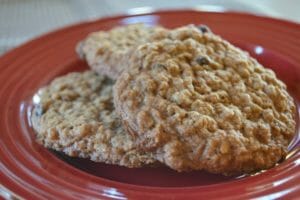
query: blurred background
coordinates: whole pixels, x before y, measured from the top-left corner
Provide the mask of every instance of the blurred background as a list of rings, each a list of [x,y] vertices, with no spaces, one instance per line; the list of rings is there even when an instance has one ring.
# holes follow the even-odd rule
[[[152,11],[156,9],[166,9],[193,8],[198,10],[222,12],[227,10],[245,12],[293,21],[300,24],[300,0],[138,0],[49,0],[0,0],[0,55],[13,48],[35,37],[51,30],[59,28],[63,26],[83,21],[96,19],[101,17],[119,14],[137,14]]]

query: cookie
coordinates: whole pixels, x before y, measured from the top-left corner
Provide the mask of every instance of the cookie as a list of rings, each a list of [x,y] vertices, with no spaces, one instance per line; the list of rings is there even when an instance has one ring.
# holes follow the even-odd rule
[[[81,58],[85,59],[90,67],[94,70],[101,74],[106,75],[115,80],[124,69],[124,62],[127,58],[126,55],[139,44],[147,42],[151,37],[155,33],[159,32],[164,29],[160,27],[149,27],[143,24],[134,24],[126,26],[117,27],[109,31],[101,31],[92,33],[85,39],[77,45],[77,51]]]
[[[119,77],[114,87],[114,102],[117,112],[121,117],[126,128],[137,139],[135,140],[140,149],[154,153],[157,159],[176,171],[205,170],[213,173],[230,174],[247,173],[272,167],[286,155],[288,146],[295,133],[295,105],[292,98],[288,93],[285,84],[278,79],[272,70],[265,68],[245,52],[219,37],[208,31],[204,31],[194,26],[186,26],[171,31],[167,30],[165,39],[155,42],[142,45],[134,52],[126,64],[128,68]]]
[[[41,89],[34,97],[34,108],[32,112],[31,122],[36,132],[36,138],[37,142],[48,148],[63,152],[69,156],[87,158],[97,162],[101,162],[129,167],[139,167],[148,164],[154,163],[155,161],[151,153],[144,152],[136,149],[133,139],[123,128],[120,121],[115,112],[112,99],[112,91],[113,81],[92,71],[88,71],[80,73],[72,73],[55,79],[47,86]]]

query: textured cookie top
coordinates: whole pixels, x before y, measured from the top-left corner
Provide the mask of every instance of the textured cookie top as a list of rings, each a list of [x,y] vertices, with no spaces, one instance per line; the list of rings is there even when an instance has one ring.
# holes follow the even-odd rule
[[[36,131],[36,137],[37,141],[46,147],[61,151],[71,156],[87,157],[95,161],[121,165],[129,167],[138,167],[144,164],[148,164],[154,161],[150,153],[148,154],[141,151],[137,151],[134,146],[133,138],[125,132],[115,112],[112,99],[112,89],[113,81],[90,71],[80,73],[71,73],[62,77],[57,78],[47,86],[39,90],[38,94],[34,96],[35,106],[32,115],[32,121],[33,127]]]
[[[163,33],[166,37],[161,41],[141,45],[133,54],[127,64],[129,69],[119,77],[114,88],[114,100],[116,108],[129,132],[138,137],[137,141],[141,148],[149,151],[158,152],[158,159],[177,171],[196,169],[205,169],[211,172],[228,174],[252,171],[271,167],[285,156],[288,145],[295,133],[295,106],[283,83],[277,79],[273,71],[262,66],[245,52],[237,48],[210,32],[204,32],[193,26],[187,26]]]
[[[135,47],[142,43],[147,42],[153,34],[158,32],[164,29],[159,27],[149,27],[142,24],[133,24],[128,26],[117,27],[109,31],[102,31],[96,32],[89,34],[85,40],[79,43],[77,50],[78,54],[86,60],[91,68],[101,74],[107,75],[111,78],[116,79],[121,72],[123,71],[124,67],[123,60],[126,59],[126,54]]]

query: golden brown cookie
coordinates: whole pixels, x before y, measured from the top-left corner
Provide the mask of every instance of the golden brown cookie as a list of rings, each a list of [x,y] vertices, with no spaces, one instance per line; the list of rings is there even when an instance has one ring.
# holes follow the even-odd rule
[[[36,141],[48,148],[63,152],[70,156],[89,158],[94,161],[120,165],[128,167],[139,167],[143,165],[150,164],[154,162],[153,154],[135,149],[135,143],[130,135],[126,133],[122,126],[120,121],[115,112],[112,99],[112,91],[113,81],[92,71],[87,71],[80,73],[73,73],[57,78],[38,92],[34,98],[35,103],[31,118],[33,127],[36,131]]]
[[[148,42],[153,34],[164,29],[160,27],[150,27],[143,24],[133,24],[128,26],[117,27],[109,31],[101,31],[92,33],[88,35],[86,39],[79,43],[77,47],[77,51],[80,56],[87,61],[88,65],[94,70],[100,74],[106,75],[115,80],[124,69],[124,63],[128,57],[126,55],[133,49],[142,43]]]
[[[162,33],[166,36],[163,40],[142,45],[133,53],[131,58],[126,64],[128,69],[119,77],[114,87],[114,101],[117,112],[121,117],[127,130],[137,138],[136,142],[140,149],[154,153],[159,161],[178,171],[195,170],[203,169],[214,173],[235,174],[270,168],[286,156],[287,148],[295,133],[295,107],[292,97],[288,94],[285,84],[278,80],[272,70],[265,68],[245,52],[210,32],[203,31],[194,26],[187,26]]]

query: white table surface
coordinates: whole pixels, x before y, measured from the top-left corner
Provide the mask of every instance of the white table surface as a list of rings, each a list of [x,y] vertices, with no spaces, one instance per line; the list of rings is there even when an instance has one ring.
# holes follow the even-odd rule
[[[70,24],[82,21],[99,18],[100,17],[126,13],[132,13],[148,11],[154,9],[196,8],[202,10],[215,11],[230,10],[254,13],[254,14],[263,15],[284,19],[300,23],[300,0],[172,0],[94,0],[0,0],[0,55],[11,49],[37,36],[54,29]]]

